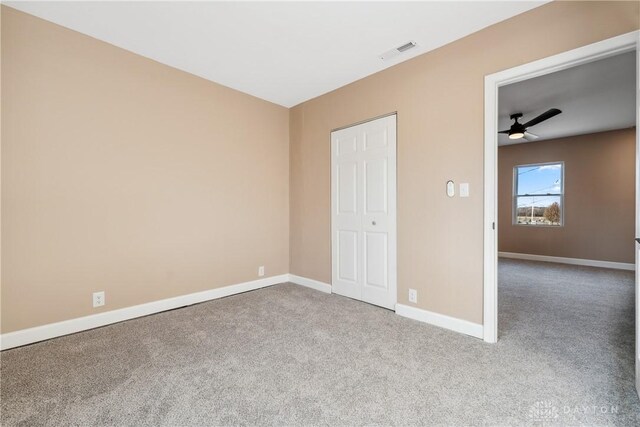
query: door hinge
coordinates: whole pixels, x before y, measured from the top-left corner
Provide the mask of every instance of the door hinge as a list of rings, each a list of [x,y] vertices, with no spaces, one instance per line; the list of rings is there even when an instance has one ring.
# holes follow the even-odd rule
[[[495,230],[495,222],[493,222],[492,225],[492,229]]]

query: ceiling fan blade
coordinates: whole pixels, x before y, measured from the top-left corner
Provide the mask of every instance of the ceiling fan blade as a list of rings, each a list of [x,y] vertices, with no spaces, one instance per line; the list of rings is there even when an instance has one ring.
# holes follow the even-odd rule
[[[562,111],[558,109],[554,108],[552,108],[536,117],[528,122],[523,124],[525,128],[533,126],[551,118],[561,113]]]
[[[539,138],[540,137],[534,134],[528,133],[530,132],[525,132],[524,135],[524,139],[526,139],[528,141],[533,141]]]
[[[511,131],[509,130],[504,130],[502,131],[497,132],[503,134],[507,134]]]

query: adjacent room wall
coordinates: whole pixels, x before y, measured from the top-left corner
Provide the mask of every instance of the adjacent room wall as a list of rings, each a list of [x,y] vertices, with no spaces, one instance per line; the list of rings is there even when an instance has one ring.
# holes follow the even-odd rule
[[[294,107],[290,113],[291,131],[291,273],[329,283],[331,279],[330,201],[330,130],[394,111],[398,111],[398,303],[409,305],[408,288],[419,290],[417,307],[482,324],[483,296],[483,156],[484,76],[499,71],[638,29],[639,25],[639,6],[637,2],[553,2],[485,29],[462,39]],[[444,184],[450,179],[470,183],[470,198],[447,198]]]
[[[73,31],[2,6],[2,333],[256,279],[258,266],[265,265],[267,277],[289,272],[289,143],[289,114],[287,109],[190,75]],[[106,290],[106,307],[92,309],[92,291]]]
[[[500,147],[498,151],[498,183],[499,251],[519,253],[629,263],[635,263],[634,245],[635,227],[635,128],[537,142],[517,144]],[[512,221],[513,209],[513,168],[518,165],[549,162],[564,161],[564,192],[564,224],[560,227],[549,227],[514,225]]]

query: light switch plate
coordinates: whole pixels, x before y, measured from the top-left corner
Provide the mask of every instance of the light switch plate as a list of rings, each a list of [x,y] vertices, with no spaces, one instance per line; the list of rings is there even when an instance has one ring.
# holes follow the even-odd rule
[[[469,183],[460,183],[459,187],[459,191],[460,197],[469,197]]]

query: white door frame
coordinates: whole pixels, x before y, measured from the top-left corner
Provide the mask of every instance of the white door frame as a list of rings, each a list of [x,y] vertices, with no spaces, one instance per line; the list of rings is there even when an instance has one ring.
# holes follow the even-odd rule
[[[638,53],[640,30],[615,37],[492,74],[485,76],[484,171],[484,292],[483,335],[484,341],[491,343],[498,342],[498,300],[497,265],[498,258],[497,243],[497,171],[498,135],[498,91],[499,87],[559,71],[633,50]],[[640,183],[636,183],[636,237],[640,236]],[[640,136],[636,131],[636,181],[640,172]],[[636,110],[636,130],[640,119],[640,111]],[[636,310],[640,302],[636,291]],[[636,266],[638,263],[638,251],[636,247]],[[640,96],[637,91],[636,98]]]
[[[397,303],[397,178],[397,174],[398,120],[398,111],[388,113],[330,130],[330,140],[332,142],[332,136],[334,132],[346,129],[389,117],[394,116],[395,122],[395,144],[394,169],[395,173],[393,190],[389,194],[389,202],[392,207],[392,212],[389,229],[390,239],[390,259],[388,272],[389,290],[391,297],[391,309],[395,311]],[[334,203],[334,178],[333,174],[334,164],[334,156],[332,150],[331,161],[331,235],[332,257],[332,288],[333,284],[334,261],[333,252],[335,246],[334,235]]]

